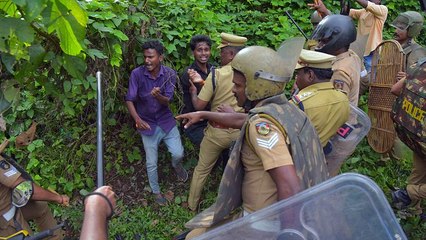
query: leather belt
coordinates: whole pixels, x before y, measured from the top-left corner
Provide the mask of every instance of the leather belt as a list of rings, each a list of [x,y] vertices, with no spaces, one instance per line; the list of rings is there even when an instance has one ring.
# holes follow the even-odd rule
[[[228,127],[226,127],[216,122],[210,120],[208,121],[211,126],[215,128],[224,129],[228,129]]]

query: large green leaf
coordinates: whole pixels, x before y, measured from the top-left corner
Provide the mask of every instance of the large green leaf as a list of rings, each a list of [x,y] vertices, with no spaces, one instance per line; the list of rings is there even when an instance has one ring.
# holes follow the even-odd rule
[[[11,16],[15,16],[15,15],[17,12],[17,6],[11,1],[13,0],[1,0],[0,3],[0,9],[4,11],[7,15]]]
[[[24,1],[26,2],[24,6],[23,7],[25,14],[24,16],[27,21],[30,22],[37,18],[41,13],[47,5],[47,0],[19,0],[20,1]],[[16,2],[17,0],[14,0],[16,4]]]
[[[85,30],[88,18],[86,13],[75,0],[52,0],[53,2],[50,16],[51,24],[48,29],[49,32],[53,32],[55,30],[60,40],[60,44],[61,48],[66,54],[74,56],[79,54],[83,48],[82,43],[85,36]]]
[[[85,62],[83,59],[73,56],[65,55],[63,58],[63,66],[71,76],[78,79],[82,79],[84,78],[83,75],[86,70],[87,67]]]
[[[29,23],[21,19],[16,18],[4,17],[0,17],[0,38],[8,39],[11,33],[13,33],[17,36],[20,41],[27,43],[31,43],[34,39],[34,31],[31,27]]]

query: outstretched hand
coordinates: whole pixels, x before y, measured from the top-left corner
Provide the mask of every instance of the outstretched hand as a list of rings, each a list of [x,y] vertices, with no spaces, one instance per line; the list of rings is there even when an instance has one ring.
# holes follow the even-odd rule
[[[204,81],[201,77],[199,73],[193,69],[188,69],[188,74],[191,81],[191,82],[196,83],[203,83]]]
[[[201,115],[201,113],[197,111],[198,112],[194,112],[183,114],[176,116],[177,121],[178,120],[182,120],[182,122],[184,125],[184,127],[185,129],[198,122],[204,120]]]
[[[321,18],[323,18],[327,15],[328,11],[328,10],[322,1],[323,0],[315,0],[314,3],[309,3],[307,4],[309,8],[317,11]]]

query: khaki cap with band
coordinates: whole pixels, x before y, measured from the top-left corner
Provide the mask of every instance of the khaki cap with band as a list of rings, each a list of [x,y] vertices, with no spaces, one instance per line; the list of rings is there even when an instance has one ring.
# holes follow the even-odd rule
[[[312,68],[324,69],[328,69],[332,68],[332,63],[336,58],[335,56],[328,54],[316,51],[307,50],[303,49],[300,54],[298,62],[295,69],[299,69],[307,67]]]
[[[220,34],[221,40],[221,44],[217,47],[218,49],[229,46],[245,46],[246,41],[247,43],[247,38],[231,34],[227,33],[222,33]]]

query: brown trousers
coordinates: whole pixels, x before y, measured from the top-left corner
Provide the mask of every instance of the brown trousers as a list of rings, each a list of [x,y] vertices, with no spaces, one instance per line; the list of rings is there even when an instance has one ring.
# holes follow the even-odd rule
[[[29,201],[27,205],[21,208],[17,209],[16,213],[15,218],[20,225],[23,230],[27,230],[31,235],[32,233],[31,229],[28,223],[29,220],[33,220],[37,227],[38,227],[38,231],[43,231],[49,229],[51,229],[57,225],[57,223],[52,214],[47,202],[41,201]],[[16,233],[17,231],[13,219],[7,222],[5,220],[1,215],[0,218],[0,237],[6,237]],[[54,232],[56,234],[48,239],[54,240],[59,239],[63,239],[64,231],[60,229]]]
[[[408,180],[407,191],[412,201],[412,203],[416,208],[419,215],[422,211],[420,206],[421,200],[426,199],[426,159],[422,159],[420,156],[413,152],[413,168],[410,176]]]

